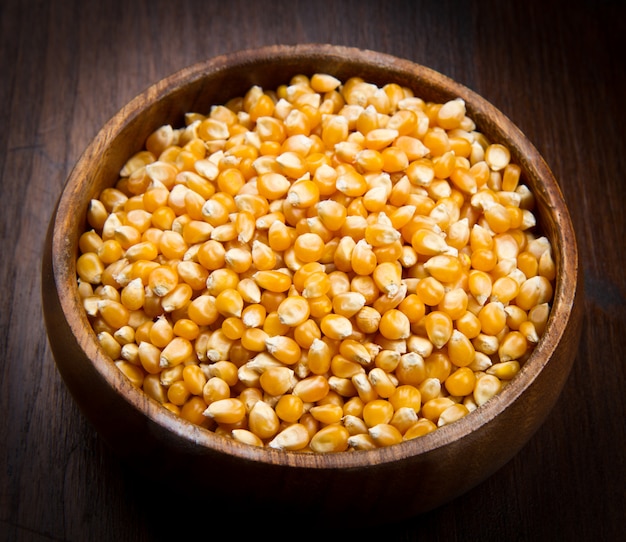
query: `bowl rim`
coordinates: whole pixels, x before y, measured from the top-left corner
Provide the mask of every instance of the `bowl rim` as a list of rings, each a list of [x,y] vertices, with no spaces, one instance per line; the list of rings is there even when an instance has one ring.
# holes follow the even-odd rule
[[[215,451],[254,462],[316,469],[359,468],[429,453],[472,434],[503,412],[534,382],[554,353],[573,306],[578,280],[578,254],[573,227],[562,193],[550,168],[534,146],[514,123],[491,103],[464,85],[432,69],[414,61],[367,49],[319,43],[276,45],[238,51],[212,57],[183,68],[152,84],[123,106],[98,132],[88,145],[70,172],[53,216],[52,253],[53,273],[61,308],[80,346],[102,379],[123,393],[124,399],[134,408],[153,422],[186,441]],[[553,247],[557,255],[557,275],[550,315],[545,331],[535,349],[513,381],[491,400],[463,418],[428,434],[393,446],[374,450],[332,454],[315,454],[254,447],[226,438],[174,415],[132,385],[100,347],[82,306],[77,287],[67,291],[64,286],[76,280],[76,246],[70,242],[70,221],[60,218],[72,214],[71,202],[80,194],[84,171],[121,132],[128,121],[140,115],[142,110],[167,94],[202,78],[236,66],[243,67],[270,58],[278,60],[312,56],[322,59],[333,58],[345,63],[360,62],[415,77],[417,87],[423,83],[435,88],[444,85],[446,93],[451,92],[466,101],[468,112],[479,128],[487,122],[500,134],[506,133],[523,169],[542,179],[541,190],[551,212],[558,215],[560,227],[554,233],[558,247]]]

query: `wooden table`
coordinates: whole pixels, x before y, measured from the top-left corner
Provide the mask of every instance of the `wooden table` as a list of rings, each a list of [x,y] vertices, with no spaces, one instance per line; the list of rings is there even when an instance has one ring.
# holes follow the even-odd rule
[[[190,528],[194,536],[210,536],[221,523],[233,540],[246,534],[279,533],[284,520],[277,514],[264,525],[247,525],[245,508],[233,524],[213,516],[210,489],[205,503],[191,503],[182,495],[168,495],[161,487],[141,482],[110,452],[80,414],[58,374],[47,343],[40,303],[40,261],[46,225],[72,165],[103,123],[134,96],[151,83],[191,63],[234,50],[278,43],[325,42],[378,50],[419,62],[457,79],[495,104],[529,136],[552,168],[568,201],[578,238],[586,291],[586,317],[577,360],[561,397],[549,418],[523,450],[493,477],[455,501],[423,516],[362,532],[355,517],[352,536],[390,540],[571,540],[608,541],[622,539],[626,509],[626,404],[624,360],[626,310],[624,188],[626,180],[624,39],[626,14],[624,2],[603,0],[577,2],[419,1],[188,1],[63,1],[5,0],[0,7],[0,175],[1,300],[0,304],[0,539],[13,541],[84,540],[146,541],[172,538]],[[324,518],[311,518],[303,509],[302,526],[324,525]]]

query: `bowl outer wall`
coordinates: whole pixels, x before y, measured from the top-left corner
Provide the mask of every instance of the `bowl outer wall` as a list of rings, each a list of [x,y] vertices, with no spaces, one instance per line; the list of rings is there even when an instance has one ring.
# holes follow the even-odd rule
[[[340,499],[343,506],[398,517],[426,511],[460,495],[495,472],[516,454],[543,422],[559,396],[574,359],[582,322],[580,283],[575,235],[560,190],[544,160],[518,129],[501,113],[467,88],[430,69],[389,55],[350,48],[314,44],[295,46],[276,46],[224,56],[186,68],[147,89],[112,118],[88,147],[70,175],[50,225],[43,262],[42,293],[48,335],[58,369],[79,406],[103,438],[121,456],[146,473],[158,472],[163,481],[182,480],[188,487],[245,495],[252,501],[272,500],[313,507],[320,513],[333,513]],[[424,100],[443,101],[459,96],[465,99],[469,114],[488,137],[508,143],[539,203],[541,224],[556,249],[558,276],[553,312],[545,335],[518,377],[498,396],[466,418],[414,441],[377,451],[322,456],[263,450],[239,444],[180,420],[141,393],[137,393],[101,350],[82,310],[75,283],[78,231],[82,230],[88,202],[105,187],[113,185],[126,158],[141,148],[148,134],[163,124],[182,125],[184,112],[208,110],[210,106],[243,94],[253,83],[271,89],[298,73],[330,72],[342,80],[355,74],[380,85],[392,81],[414,88]]]

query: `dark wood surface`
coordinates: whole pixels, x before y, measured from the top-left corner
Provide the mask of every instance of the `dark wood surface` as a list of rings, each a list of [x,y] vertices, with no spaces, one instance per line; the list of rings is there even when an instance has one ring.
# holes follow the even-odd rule
[[[215,55],[268,44],[322,42],[373,49],[419,62],[454,78],[484,96],[511,118],[537,146],[561,184],[577,232],[586,292],[586,314],[579,351],[565,388],[550,417],[518,455],[490,479],[456,500],[428,514],[398,523],[388,517],[384,526],[363,531],[356,516],[353,530],[340,536],[390,540],[522,540],[621,540],[626,533],[626,416],[624,347],[626,334],[625,226],[626,162],[624,98],[626,94],[625,46],[626,4],[616,0],[571,2],[335,1],[138,1],[112,2],[5,0],[0,6],[0,238],[2,245],[0,268],[0,540],[141,541],[181,539],[186,535],[213,537],[221,525],[233,540],[252,535],[291,536],[279,509],[262,524],[249,524],[242,502],[225,503],[209,489],[201,503],[139,479],[110,452],[79,412],[58,374],[49,350],[41,309],[40,261],[47,224],[71,167],[102,124],[145,87],[180,68]],[[323,527],[328,518],[313,518],[303,509],[299,528]],[[338,539],[339,533],[328,531],[327,540]]]

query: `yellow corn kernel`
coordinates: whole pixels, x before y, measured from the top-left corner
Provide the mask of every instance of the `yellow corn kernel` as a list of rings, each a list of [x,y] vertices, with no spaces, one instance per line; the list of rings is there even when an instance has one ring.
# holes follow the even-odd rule
[[[149,331],[149,339],[152,344],[160,348],[163,348],[169,344],[174,337],[173,327],[167,318],[161,315],[152,326]]]
[[[144,286],[140,278],[137,278],[130,281],[122,290],[120,294],[120,302],[130,311],[140,310],[143,306],[145,298],[145,291]]]
[[[346,207],[340,203],[332,200],[323,200],[316,204],[316,208],[317,214],[325,227],[334,232],[339,230],[344,224],[346,219],[347,213]]]
[[[491,301],[499,301],[506,305],[518,295],[520,287],[516,281],[510,277],[506,276],[499,278],[493,283],[491,295]]]
[[[398,292],[402,282],[402,270],[400,265],[396,262],[384,262],[377,265],[373,271],[372,275],[375,283],[379,290],[384,293],[393,296]]]
[[[163,297],[174,289],[178,284],[178,275],[175,269],[166,265],[162,265],[155,268],[149,273],[148,280],[148,286],[155,295],[159,297]]]
[[[358,395],[364,403],[367,403],[374,400],[378,398],[377,392],[376,391],[369,380],[365,372],[359,372],[352,376],[351,380],[356,390]]]
[[[418,297],[424,304],[432,307],[438,305],[443,300],[445,293],[445,289],[442,283],[434,277],[429,276],[422,279],[417,283],[415,292]]]
[[[293,327],[300,325],[308,319],[310,314],[310,308],[307,299],[301,296],[296,295],[287,297],[280,303],[276,311],[277,312],[281,323]]]
[[[298,236],[295,240],[293,245],[294,255],[297,259],[304,263],[311,262],[315,262],[319,260],[323,253],[325,246],[324,240],[316,233],[305,233]]]
[[[143,309],[144,314],[151,319],[155,319],[155,318],[164,314],[163,308],[161,304],[161,298],[156,295],[152,290],[147,289],[145,295]]]
[[[471,264],[473,269],[488,272],[492,271],[495,267],[497,263],[497,257],[494,251],[490,249],[483,248],[479,248],[471,254]]]
[[[327,404],[317,405],[311,408],[309,412],[316,420],[323,424],[338,424],[341,420],[343,416],[343,410],[341,406],[336,404],[328,403]]]
[[[191,395],[185,384],[183,380],[177,380],[170,385],[167,390],[167,397],[169,402],[177,406],[182,406],[189,399]]]
[[[124,250],[120,243],[115,239],[109,239],[100,242],[95,251],[106,266],[121,259],[124,254]],[[81,249],[83,252],[87,252],[85,250]]]
[[[194,395],[202,395],[202,392],[207,381],[206,377],[199,365],[188,365],[183,368],[183,380],[187,389]]]
[[[456,326],[458,330],[470,340],[476,337],[480,333],[481,329],[481,325],[480,321],[476,315],[469,311],[467,311],[456,320]]]
[[[141,367],[129,362],[121,360],[119,360],[114,363],[120,371],[125,375],[134,386],[138,388],[142,388],[145,374]]]
[[[495,233],[500,234],[509,230],[511,226],[511,217],[505,206],[498,203],[489,203],[484,210],[484,217],[489,228]]]
[[[417,253],[426,256],[433,256],[444,253],[448,249],[448,245],[443,237],[434,231],[423,228],[416,231],[411,238],[411,245]]]
[[[277,415],[283,422],[293,423],[297,422],[301,417],[304,412],[304,404],[301,398],[292,394],[284,394],[279,399],[274,408]]]
[[[150,373],[144,377],[142,389],[147,395],[158,402],[162,404],[166,402],[167,398],[166,389],[161,384],[159,380],[159,375],[152,373]]]
[[[269,173],[264,173],[258,176],[257,183],[257,188],[260,195],[271,201],[279,199],[285,196],[291,186],[291,184],[285,176],[276,172],[267,172]]]
[[[221,328],[224,334],[228,339],[235,340],[241,339],[246,327],[241,319],[236,317],[227,317],[222,323]]]
[[[281,271],[269,270],[255,272],[252,278],[257,285],[262,289],[277,293],[286,292],[292,286],[292,280],[291,276]]]
[[[162,368],[160,366],[160,360],[161,350],[155,346],[148,342],[142,342],[139,343],[138,353],[138,357],[142,367],[150,374],[156,374],[160,372]]]
[[[363,239],[357,242],[351,254],[351,267],[354,272],[359,275],[370,275],[376,267],[376,256],[373,251],[371,246]]]
[[[96,230],[101,231],[107,218],[109,215],[109,213],[102,202],[98,199],[92,199],[89,203],[87,211],[87,221],[90,226]]]
[[[371,438],[378,447],[385,447],[400,443],[403,439],[402,435],[396,427],[388,423],[382,423],[371,427],[370,427],[368,431]]]
[[[227,398],[214,401],[207,406],[203,414],[219,423],[226,424],[232,424],[240,422],[244,417],[246,413],[245,407],[242,401],[236,398]]]
[[[364,345],[357,341],[350,339],[344,339],[339,346],[339,353],[347,359],[362,365],[367,365],[372,361],[370,353]]]
[[[252,249],[250,253],[251,257],[251,262],[257,270],[270,270],[275,267],[277,260],[276,254],[272,248],[266,244],[255,239],[252,244]],[[244,272],[240,270],[239,273]],[[241,269],[240,265],[239,269]]]
[[[333,453],[345,451],[348,447],[348,440],[350,436],[349,432],[344,426],[337,424],[332,424],[324,427],[315,433],[311,439],[309,446],[314,452],[323,453]]]
[[[465,367],[469,365],[473,362],[475,355],[475,350],[469,338],[464,335],[459,331],[455,329],[452,334],[447,344],[448,357],[452,363],[458,367]]]
[[[295,451],[303,449],[309,444],[310,436],[306,427],[302,424],[298,423],[288,426],[277,434],[268,444],[269,447],[280,450],[288,450]]]
[[[284,292],[274,292],[267,290],[263,290],[261,294],[261,298],[260,302],[266,309],[269,313],[276,312],[279,305],[288,295]],[[278,322],[282,325],[285,325],[280,322],[280,317]],[[278,313],[276,316],[279,317]]]
[[[251,352],[262,352],[266,351],[266,340],[270,337],[262,328],[246,328],[242,334],[240,339],[242,347]]]
[[[357,394],[356,389],[349,378],[342,378],[332,375],[328,379],[329,385],[329,389],[339,394],[343,397],[348,398],[354,398]]]
[[[374,307],[365,306],[357,312],[354,318],[356,326],[359,330],[368,334],[377,333],[382,316]],[[362,294],[360,294],[363,298]]]
[[[447,354],[447,350],[439,350],[435,351],[424,360],[427,378],[437,378],[440,382],[444,382],[450,374],[452,369],[452,364]]]
[[[167,294],[161,298],[161,305],[166,312],[173,312],[186,306],[192,298],[193,292],[192,287],[185,283],[180,283]]]
[[[485,374],[479,378],[476,382],[473,393],[473,397],[478,407],[481,406],[501,391],[502,387],[502,383],[499,378],[491,374]]]
[[[280,421],[274,409],[267,403],[261,400],[255,402],[248,415],[248,429],[251,431],[263,440],[272,438],[278,433],[280,426]]]
[[[366,432],[367,428],[362,419],[362,414],[364,403],[358,396],[352,396],[347,400],[345,401],[343,406],[344,416],[344,424],[352,434],[359,432]]]
[[[518,373],[520,369],[520,363],[516,360],[511,360],[494,364],[486,370],[486,374],[495,376],[501,380],[510,380]]]
[[[326,273],[322,271],[317,271],[308,275],[304,280],[302,291],[302,295],[307,298],[315,298],[327,294],[331,287],[330,279]]]
[[[375,255],[378,264],[385,263],[390,263],[394,262],[403,266],[403,262],[399,261],[404,254],[404,246],[401,240],[399,239],[389,244],[379,246],[372,249]]]
[[[174,337],[171,342],[168,343],[161,352],[159,360],[159,365],[163,368],[178,365],[191,358],[194,352],[193,347],[190,341],[181,337]]]
[[[222,268],[225,264],[225,257],[226,251],[223,245],[219,241],[213,240],[208,240],[201,244],[197,252],[197,257],[198,261],[206,270],[211,271]]]
[[[286,201],[292,206],[300,208],[306,208],[311,207],[318,203],[320,198],[320,193],[318,185],[310,179],[302,179],[293,183],[287,192]]]
[[[446,397],[439,397],[437,398],[431,399],[424,404],[422,408],[422,415],[426,418],[433,422],[438,422],[440,415],[448,408],[456,404],[450,398]]]
[[[286,367],[268,367],[260,376],[259,382],[262,388],[265,392],[273,396],[280,396],[292,390],[296,382],[293,370]]]
[[[508,305],[504,308],[507,315],[506,324],[510,330],[520,330],[520,328],[524,322],[528,321],[528,317],[527,312],[515,305]]]
[[[201,397],[195,396],[191,396],[180,409],[180,417],[199,426],[206,426],[206,418],[203,414],[207,407],[207,405]]]
[[[216,322],[219,316],[219,313],[215,305],[215,299],[213,296],[204,294],[197,297],[191,301],[187,309],[189,318],[199,326],[207,326]]]
[[[497,351],[499,346],[499,338],[496,336],[484,334],[482,332],[474,338],[472,342],[477,352],[481,352],[489,356],[490,356],[498,352]]]
[[[505,335],[499,345],[498,352],[499,359],[503,362],[520,359],[525,354],[528,348],[528,342],[526,336],[519,331],[511,331]]]
[[[356,241],[350,236],[343,236],[339,241],[333,258],[333,262],[338,270],[344,272],[352,272],[352,254],[356,245]]]
[[[379,397],[388,398],[396,391],[396,385],[387,372],[377,366],[369,372],[368,377],[374,389]]]
[[[453,327],[452,320],[447,313],[440,311],[432,311],[424,317],[425,329],[428,337],[436,348],[442,348],[448,341],[451,337],[453,332]]]
[[[198,263],[191,261],[180,261],[178,264],[176,269],[179,277],[194,290],[201,290],[205,288],[209,273],[208,270]]]
[[[244,273],[251,268],[253,261],[252,252],[246,247],[234,247],[229,249],[228,249],[224,255],[224,262],[227,268],[238,274]],[[274,256],[272,252],[270,256]],[[257,253],[257,260],[259,257]]]
[[[330,390],[328,381],[323,375],[313,375],[299,381],[295,386],[292,393],[300,398],[305,403],[314,403],[324,398]]]
[[[240,318],[242,314],[244,303],[240,293],[236,289],[230,288],[226,288],[215,297],[215,307],[219,313],[225,317],[236,317]]]
[[[115,330],[127,325],[130,317],[129,311],[123,304],[118,301],[107,299],[102,299],[97,302],[98,311],[105,323]]]
[[[263,441],[256,435],[249,430],[239,428],[241,429],[233,429],[231,432],[233,439],[244,444],[261,447],[264,445]]]
[[[484,305],[486,301],[490,298],[492,291],[493,283],[492,285],[492,280],[488,273],[478,270],[471,270],[468,279],[468,285],[469,291],[480,305]]]
[[[292,365],[300,360],[302,352],[300,347],[294,339],[284,336],[275,336],[265,338],[265,344],[268,351],[278,360],[287,365]]]
[[[481,323],[481,328],[482,332],[488,335],[496,335],[501,332],[506,324],[507,314],[503,304],[498,301],[491,301],[482,308],[478,314],[478,317]]]
[[[445,380],[444,384],[450,395],[457,396],[466,396],[472,394],[476,383],[476,378],[474,373],[469,367],[461,367],[455,371]]]
[[[403,438],[405,440],[409,440],[423,436],[437,429],[437,426],[430,420],[426,418],[421,418],[414,424],[404,433]]]
[[[135,330],[130,324],[130,318],[129,320],[129,324],[115,331],[113,335],[116,341],[122,346],[129,344],[134,344],[135,338]]]
[[[209,405],[214,402],[220,400],[230,398],[231,390],[230,392],[230,387],[226,381],[219,377],[214,376],[208,378],[202,389],[202,396],[204,401]]]
[[[317,338],[313,340],[308,352],[308,366],[311,373],[318,375],[323,375],[330,370],[331,364],[332,353],[328,343]]]
[[[499,171],[505,168],[509,164],[511,156],[510,155],[510,151],[504,145],[497,143],[492,143],[485,150],[485,160],[491,169],[495,171]]]
[[[441,395],[441,390],[442,386],[441,382],[438,378],[432,377],[428,377],[419,384],[418,389],[421,395],[421,401],[426,402]]]
[[[335,340],[342,340],[351,336],[353,332],[352,322],[344,316],[330,313],[323,317],[320,322],[320,329],[325,337]]]
[[[334,313],[350,318],[356,314],[362,309],[364,308],[366,300],[364,296],[357,292],[352,292],[346,291],[338,294],[332,297]]]
[[[404,436],[410,428],[414,426],[418,421],[418,416],[416,412],[413,408],[407,407],[401,407],[395,411],[390,423]]]
[[[448,255],[442,254],[433,256],[425,262],[424,266],[431,276],[443,283],[452,283],[460,278],[462,271],[462,267],[458,258]]]
[[[362,365],[339,354],[332,356],[330,364],[330,371],[333,376],[340,378],[351,378],[356,374],[363,373],[364,369]]]
[[[369,402],[364,405],[362,414],[363,420],[369,429],[379,424],[389,424],[394,414],[394,407],[387,400],[381,399],[376,399]]]
[[[545,276],[537,275],[526,280],[520,287],[519,292],[515,299],[515,303],[524,310],[529,311],[534,307],[541,304],[546,303],[552,298],[553,292],[553,288],[549,280]]]
[[[379,325],[379,331],[386,339],[395,340],[404,339],[408,338],[411,332],[409,319],[402,311],[395,309],[390,309],[382,315]]]
[[[100,283],[105,268],[103,262],[95,252],[87,252],[80,255],[76,263],[77,274],[82,281],[95,285]]]
[[[407,385],[418,386],[426,377],[426,370],[424,358],[416,352],[410,352],[403,354],[396,353],[393,357],[393,360],[386,360],[386,363],[391,363],[390,367],[396,362],[395,373],[398,380],[401,385]],[[383,361],[377,359],[377,365]],[[389,356],[392,354],[385,354]]]
[[[121,353],[121,346],[111,333],[103,331],[97,334],[97,338],[100,345],[109,357],[114,360],[118,359]]]
[[[241,314],[241,321],[244,327],[248,328],[255,327],[262,327],[267,315],[267,310],[261,303],[252,303],[247,305],[246,305]]]
[[[469,413],[469,409],[464,404],[458,403],[445,409],[439,416],[437,424],[439,428],[440,427],[447,425],[456,421],[467,415]]]
[[[353,450],[374,450],[378,447],[373,438],[367,433],[358,433],[356,434],[352,434],[348,439],[348,447]]]
[[[536,331],[540,336],[544,333],[547,323],[550,312],[550,307],[548,303],[542,303],[535,306],[528,311],[528,320],[533,323]]]

